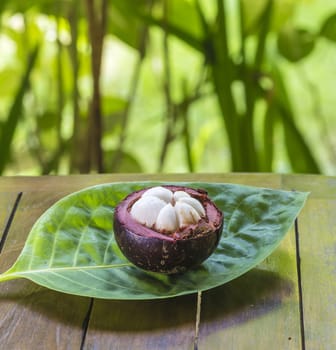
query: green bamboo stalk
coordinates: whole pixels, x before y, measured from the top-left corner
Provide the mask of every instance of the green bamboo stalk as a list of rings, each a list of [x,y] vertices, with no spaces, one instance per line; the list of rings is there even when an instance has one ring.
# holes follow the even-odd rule
[[[27,62],[26,69],[22,77],[21,82],[18,89],[11,106],[6,120],[2,127],[0,138],[0,174],[2,174],[9,160],[10,160],[12,143],[17,126],[20,120],[23,116],[23,101],[24,97],[30,86],[29,82],[31,73],[33,69],[36,62],[39,50],[37,45],[31,52],[28,57]]]
[[[318,163],[313,154],[304,136],[296,124],[295,117],[291,104],[291,102],[286,89],[282,74],[277,67],[273,67],[273,77],[275,85],[275,94],[272,102],[279,116],[279,120],[282,124],[284,131],[286,149],[287,147],[287,152],[293,171],[300,173],[322,173]]]
[[[182,29],[179,28],[171,23],[165,23],[165,21],[161,19],[157,19],[147,13],[141,12],[139,8],[136,13],[140,19],[144,21],[147,25],[156,26],[162,29],[165,27],[167,31],[171,34],[175,36],[187,44],[191,47],[200,52],[203,53],[204,48],[204,44],[203,40],[196,38]]]
[[[268,0],[262,15],[261,18],[261,23],[260,32],[258,38],[258,43],[257,48],[255,53],[254,66],[255,69],[258,70],[260,69],[262,64],[265,52],[265,48],[266,44],[267,36],[269,32],[273,13],[273,6],[274,0]]]
[[[103,129],[103,124],[101,109],[101,101],[100,80],[103,46],[107,17],[107,0],[96,1],[94,0],[86,0],[88,27],[91,45],[91,66],[93,86],[93,94],[90,106],[89,115],[88,142],[87,146],[89,154],[91,155],[89,166],[90,170],[95,170],[101,174],[104,170],[103,153],[101,141],[102,141]]]
[[[249,70],[246,54],[246,37],[244,31],[244,13],[241,0],[238,3],[240,31],[240,61],[241,59],[240,68],[241,72],[240,77],[244,94],[243,95],[245,107],[241,117],[242,119],[240,131],[240,137],[244,150],[242,156],[245,170],[250,171],[258,171],[256,149],[255,145],[253,124],[254,122],[254,109],[255,99],[253,75],[250,68]]]
[[[69,22],[70,26],[71,36],[71,43],[69,49],[70,60],[72,65],[72,102],[73,124],[73,128],[71,141],[70,154],[70,163],[69,165],[70,173],[77,171],[81,172],[85,170],[83,167],[83,163],[85,163],[80,156],[81,152],[79,152],[80,146],[80,127],[79,104],[79,98],[80,98],[78,82],[79,76],[79,71],[80,65],[78,52],[77,48],[78,32],[78,14],[76,6],[72,6],[69,12],[68,17]]]
[[[163,5],[163,17],[164,21],[163,36],[163,51],[164,73],[164,79],[163,90],[166,106],[166,125],[164,135],[163,143],[161,149],[159,160],[158,168],[158,172],[162,171],[170,143],[174,140],[174,129],[177,117],[177,113],[174,107],[174,103],[172,99],[171,86],[171,76],[170,53],[169,39],[168,37],[169,33],[166,26],[168,23],[168,0],[164,0]]]
[[[260,151],[259,164],[259,170],[263,172],[271,172],[273,169],[274,147],[274,134],[276,123],[276,116],[277,112],[272,105],[268,103],[266,109],[264,120],[263,130],[262,145],[262,150]]]
[[[293,117],[291,109],[280,101],[277,101],[277,108],[278,108],[284,130],[285,136],[285,142],[289,158],[293,171],[299,173],[313,173],[318,174],[322,172],[310,149],[302,134],[296,125]]]
[[[124,146],[127,136],[127,130],[130,118],[131,110],[133,105],[141,75],[141,70],[143,62],[146,56],[148,36],[148,25],[144,24],[139,32],[138,46],[137,49],[139,53],[139,56],[134,68],[131,80],[130,87],[128,95],[127,102],[121,116],[121,130],[119,134],[118,145],[113,155],[111,163],[111,170],[114,172],[118,172],[122,163],[122,158],[124,154]],[[153,5],[153,0],[149,0],[147,5],[148,13],[151,13]]]
[[[62,126],[63,118],[63,110],[65,102],[64,89],[63,65],[63,60],[62,56],[63,50],[63,46],[60,40],[60,19],[59,16],[56,20],[57,26],[57,50],[58,52],[56,60],[57,70],[56,68],[57,76],[57,113],[58,117],[57,128],[56,133],[57,131],[57,138],[58,148],[55,153],[54,162],[50,163],[55,166],[55,170],[58,171],[59,166],[59,162],[62,152],[60,152],[63,148],[63,142],[61,130]],[[57,154],[59,156],[57,159]],[[60,10],[58,7],[58,11]]]
[[[184,138],[184,142],[185,146],[186,154],[188,169],[189,172],[194,172],[195,170],[194,160],[193,160],[191,148],[191,141],[190,128],[188,115],[187,111],[183,114],[184,124],[183,132]]]
[[[252,69],[248,69],[248,63],[246,59],[246,37],[244,31],[244,13],[241,0],[239,3],[241,43],[241,66],[242,74],[241,76],[244,87],[245,104],[246,108],[243,118],[244,124],[242,128],[241,139],[244,140],[244,162],[247,171],[259,171],[261,166],[262,161],[260,153],[257,152],[256,147],[254,131],[254,121],[255,107],[256,103],[260,97],[255,86],[258,82],[258,79],[262,74],[261,70],[265,52],[266,41],[269,31],[271,21],[273,4],[273,0],[268,0],[264,10],[260,18],[260,32],[258,36],[258,41],[254,59],[252,63]]]
[[[242,159],[242,153],[239,134],[239,117],[234,104],[234,98],[231,87],[234,79],[234,66],[231,60],[228,45],[228,36],[226,18],[226,12],[224,6],[223,0],[217,0],[217,29],[213,34],[213,43],[215,60],[212,64],[212,77],[220,108],[221,108],[223,120],[231,151],[232,171],[239,171],[244,170],[244,165]]]

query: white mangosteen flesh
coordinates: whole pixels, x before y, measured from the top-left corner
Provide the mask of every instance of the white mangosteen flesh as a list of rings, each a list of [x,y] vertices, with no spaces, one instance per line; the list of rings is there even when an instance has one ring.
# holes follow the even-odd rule
[[[142,194],[142,195],[132,206],[130,212],[133,219],[147,227],[157,230],[158,232],[162,232],[170,234],[189,225],[196,224],[205,216],[205,210],[200,201],[190,196],[187,192],[181,191],[177,191],[173,192],[166,188],[159,186],[151,188]]]

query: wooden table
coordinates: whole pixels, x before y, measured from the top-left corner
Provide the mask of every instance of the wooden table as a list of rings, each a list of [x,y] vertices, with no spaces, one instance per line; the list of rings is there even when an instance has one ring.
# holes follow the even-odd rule
[[[202,293],[201,299],[194,295],[155,301],[120,301],[96,300],[59,293],[38,286],[27,280],[16,280],[0,284],[0,349],[7,349],[160,349],[268,349],[336,349],[336,177],[304,175],[248,174],[134,175],[84,175],[60,177],[0,177],[0,223],[2,235],[0,246],[0,272],[5,271],[16,259],[35,220],[54,202],[69,193],[94,184],[118,181],[146,180],[227,182],[282,189],[293,189],[312,192],[294,227],[290,230],[277,250],[259,266],[234,281],[215,289]]]

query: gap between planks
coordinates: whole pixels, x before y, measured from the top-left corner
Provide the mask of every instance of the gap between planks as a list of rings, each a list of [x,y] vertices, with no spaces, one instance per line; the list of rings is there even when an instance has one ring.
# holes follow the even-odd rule
[[[198,291],[197,296],[196,307],[196,311],[194,341],[194,350],[198,350],[199,330],[201,313],[202,291]],[[80,348],[80,350],[84,350],[85,346],[85,343],[88,330],[94,302],[94,298],[90,298],[90,305],[89,303],[88,309],[82,324],[82,338]]]
[[[6,241],[13,221],[16,213],[18,209],[23,193],[24,192],[19,192],[17,195],[15,200],[11,211],[8,218],[0,240],[0,254],[2,251]],[[82,326],[82,338],[80,348],[80,350],[84,349],[85,341],[91,316],[94,300],[95,299],[91,298],[90,301],[87,312],[83,321]]]
[[[301,344],[301,349],[304,350],[306,349],[305,342],[305,335],[304,314],[303,298],[302,287],[301,266],[300,248],[299,227],[298,223],[298,219],[296,217],[294,228],[295,226],[295,233],[296,255],[297,274],[298,284],[299,302],[300,322]]]
[[[85,343],[89,325],[90,320],[94,302],[94,298],[91,298],[90,301],[87,312],[83,321],[82,326],[82,339],[81,341],[80,350],[84,350]]]
[[[0,254],[2,251],[9,233],[10,228],[17,210],[22,196],[23,192],[19,192],[15,200],[13,207],[11,211],[5,227],[1,238],[0,241]]]

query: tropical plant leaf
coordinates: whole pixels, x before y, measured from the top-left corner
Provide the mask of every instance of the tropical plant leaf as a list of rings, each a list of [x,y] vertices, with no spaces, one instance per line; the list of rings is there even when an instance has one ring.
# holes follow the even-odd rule
[[[281,119],[284,131],[285,141],[287,152],[293,171],[297,173],[313,173],[317,174],[321,172],[317,163],[309,147],[302,134],[299,130],[295,123],[294,118],[290,109],[286,106],[280,103],[279,102],[278,106],[279,117],[280,115]]]
[[[262,18],[264,14],[266,8],[269,4],[270,0],[254,0],[253,3],[249,0],[241,0],[244,19],[244,31],[248,34],[256,34],[260,29],[260,25],[262,25]],[[295,1],[277,1],[271,0],[274,10],[272,15],[272,19],[270,29],[271,31],[276,32],[280,30],[291,18],[295,11],[295,6],[297,5]]]
[[[305,29],[297,28],[290,26],[284,26],[278,35],[277,43],[279,52],[288,60],[292,62],[297,62],[307,56],[311,53],[315,46],[315,40],[316,38],[314,34]]]
[[[137,14],[142,21],[148,25],[152,26],[156,26],[162,29],[167,31],[169,34],[173,35],[191,47],[200,52],[203,52],[204,48],[204,40],[197,37],[193,35],[187,31],[177,26],[170,22],[164,22],[163,19],[158,19],[145,13],[139,11]]]
[[[179,28],[185,32],[189,33],[192,36],[201,40],[203,36],[203,30],[198,11],[194,2],[183,0],[171,0],[167,2],[167,16],[170,23],[175,27]],[[188,17],[188,21],[184,20]]]
[[[272,168],[274,153],[274,136],[276,121],[276,117],[274,112],[274,108],[271,106],[267,106],[267,110],[265,114],[264,125],[262,139],[262,149],[260,153],[261,163],[260,169],[264,172],[271,172]]]
[[[295,117],[289,96],[286,90],[285,83],[283,79],[283,76],[278,68],[274,65],[272,73],[273,80],[275,84],[275,89],[276,93],[274,99],[273,113],[279,117],[278,119],[281,123],[283,127],[287,152],[293,171],[299,173],[321,173],[321,171],[317,160],[311,150],[310,146],[305,139],[305,135],[301,132],[296,123]]]
[[[147,12],[148,2],[143,0],[137,2],[136,6],[134,6],[134,2],[129,0],[117,0],[109,3],[108,9],[109,11],[108,32],[118,37],[122,41],[128,45],[136,49],[139,49],[141,34],[140,34],[143,29],[143,24],[141,20],[137,17],[136,12],[136,8],[141,8],[141,11]]]
[[[133,154],[123,151],[120,152],[120,158],[116,166],[117,167],[113,167],[113,161],[117,151],[115,150],[111,150],[104,152],[104,167],[105,171],[109,172],[128,173],[139,173],[143,172],[143,170],[138,160]]]
[[[223,234],[218,247],[212,256],[200,266],[180,275],[168,275],[146,272],[130,264],[119,250],[114,238],[113,229],[113,214],[116,204],[130,192],[155,184],[148,182],[141,183],[119,183],[98,185],[74,193],[62,199],[47,210],[36,222],[17,261],[8,271],[0,275],[0,282],[18,278],[27,278],[41,285],[58,291],[92,297],[112,299],[150,299],[171,297],[209,289],[230,281],[254,267],[274,250],[287,232],[304,204],[308,193],[267,189],[230,184],[188,183],[179,184],[208,190],[209,195],[224,213],[225,219]]]
[[[332,42],[336,42],[336,13],[334,13],[326,19],[322,26],[320,31],[320,35],[332,41]]]

